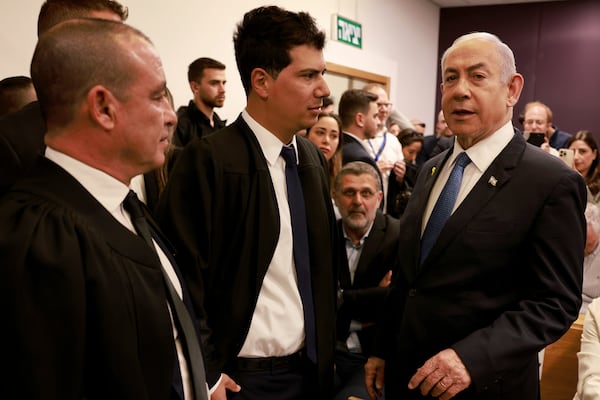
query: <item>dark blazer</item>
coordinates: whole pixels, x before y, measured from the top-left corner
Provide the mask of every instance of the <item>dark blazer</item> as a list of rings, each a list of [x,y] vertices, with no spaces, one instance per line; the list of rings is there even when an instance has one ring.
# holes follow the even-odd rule
[[[398,258],[397,243],[400,232],[399,220],[383,214],[378,211],[369,234],[365,240],[355,274],[353,283],[351,283],[341,219],[338,223],[340,239],[340,257],[341,261],[339,279],[343,302],[338,311],[337,322],[338,340],[345,342],[348,336],[350,321],[355,320],[366,323],[375,323],[378,319],[389,289],[377,286],[388,271],[392,270],[392,276],[397,273]],[[370,354],[374,337],[375,326],[371,326],[358,332],[361,345],[364,354]]]
[[[45,147],[44,142],[44,136],[46,128],[45,122],[38,102],[36,101],[27,105],[20,110],[4,116],[0,120],[0,196],[7,192],[10,187],[33,166],[38,155],[42,153]]]
[[[360,142],[354,137],[344,132],[343,135],[342,160],[342,164],[344,165],[351,162],[357,161],[361,161],[369,164],[374,167],[378,174],[383,185],[383,178],[375,160],[370,156],[368,152]],[[384,202],[382,201],[379,208],[383,210],[384,206]]]
[[[423,166],[401,224],[406,227],[399,241],[400,269],[386,304],[384,327],[378,346],[379,356],[386,359],[386,388],[391,398],[414,399],[422,398],[417,391],[408,392],[407,381],[426,360],[442,350],[451,347],[456,351],[471,375],[472,385],[455,399],[491,399],[536,400],[538,391],[538,352],[561,336],[578,316],[581,298],[583,251],[586,234],[585,210],[586,190],[582,177],[558,159],[526,143],[520,135],[515,135],[486,171],[448,221],[423,264],[419,265],[420,234],[424,210],[432,187],[451,150],[432,159]]]
[[[9,193],[0,200],[0,302],[5,305],[0,340],[0,353],[6,366],[0,382],[0,398],[55,399],[170,399],[176,355],[161,269],[157,259],[143,240],[118,222],[70,175],[51,161],[40,157],[30,176],[17,183]]]
[[[204,335],[210,384],[219,372],[231,370],[248,331],[263,279],[273,255],[279,230],[279,219],[274,190],[266,161],[254,134],[240,116],[234,123],[219,132],[191,142],[181,152],[159,204],[157,216],[165,232],[178,250],[179,263],[188,284],[196,307],[205,306],[211,331]],[[299,173],[303,189],[307,217],[314,302],[316,306],[317,344],[320,391],[322,398],[328,398],[332,386],[333,366],[337,253],[333,251],[336,236],[325,160],[319,150],[306,139],[298,136]]]
[[[191,100],[187,106],[182,106],[177,110],[178,122],[173,137],[173,144],[178,147],[183,147],[189,143],[193,138],[199,138],[223,128],[226,126],[226,120],[221,120],[216,112],[213,113],[213,122],[214,126],[211,126],[210,121],[204,113],[198,109],[193,100]]]
[[[418,154],[416,160],[417,165],[420,166],[425,162],[431,158],[439,154],[453,145],[454,137],[438,137],[434,135],[430,135],[424,136],[423,146],[421,150]]]
[[[380,171],[375,161],[369,154],[362,144],[354,137],[346,133],[343,133],[343,139],[344,143],[342,149],[342,164],[346,164],[350,162],[357,161],[362,161],[367,163],[371,165],[378,171]]]

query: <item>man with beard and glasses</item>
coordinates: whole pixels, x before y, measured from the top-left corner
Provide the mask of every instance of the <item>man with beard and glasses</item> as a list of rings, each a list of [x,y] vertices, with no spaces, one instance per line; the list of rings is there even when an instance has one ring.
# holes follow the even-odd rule
[[[340,265],[338,290],[337,341],[335,360],[336,366],[336,399],[344,400],[351,396],[362,398],[368,397],[364,384],[364,365],[373,346],[375,322],[382,307],[391,279],[397,265],[397,245],[400,229],[398,220],[382,213],[378,209],[383,197],[381,180],[377,170],[369,164],[358,161],[346,164],[337,175],[334,184],[333,197],[342,217],[338,223],[339,235],[345,239],[340,241]]]

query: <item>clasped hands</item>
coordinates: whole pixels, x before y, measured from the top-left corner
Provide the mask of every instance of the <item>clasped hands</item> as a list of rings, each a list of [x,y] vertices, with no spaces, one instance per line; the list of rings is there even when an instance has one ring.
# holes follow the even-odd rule
[[[447,400],[452,398],[457,394],[471,385],[471,378],[466,368],[457,354],[453,349],[445,349],[426,361],[416,372],[409,381],[408,385],[409,389],[414,389],[418,388],[423,396],[428,394],[441,400]],[[376,400],[382,393],[384,382],[384,371],[385,361],[376,357],[370,357],[368,361],[365,365],[365,384],[369,395],[372,400]]]

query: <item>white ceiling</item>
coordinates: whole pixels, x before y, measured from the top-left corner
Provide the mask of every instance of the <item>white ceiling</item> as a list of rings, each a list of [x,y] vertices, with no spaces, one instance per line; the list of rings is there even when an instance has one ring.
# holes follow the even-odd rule
[[[494,5],[499,5],[519,3],[528,3],[548,1],[567,1],[565,0],[430,0],[441,7],[458,7],[471,6]]]

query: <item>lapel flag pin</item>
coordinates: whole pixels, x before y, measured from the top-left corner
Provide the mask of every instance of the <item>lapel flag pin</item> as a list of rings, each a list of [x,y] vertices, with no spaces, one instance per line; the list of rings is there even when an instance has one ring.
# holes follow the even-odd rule
[[[436,167],[432,167],[431,172],[431,176],[432,176],[434,175],[436,171]]]
[[[497,180],[494,176],[491,176],[488,181],[489,184],[495,187],[498,181]]]

